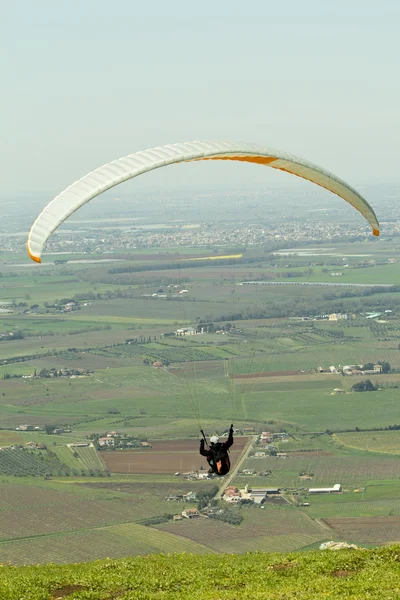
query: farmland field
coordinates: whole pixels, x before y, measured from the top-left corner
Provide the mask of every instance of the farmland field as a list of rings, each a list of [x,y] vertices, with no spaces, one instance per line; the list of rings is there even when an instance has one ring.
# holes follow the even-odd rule
[[[132,523],[106,527],[100,527],[87,531],[39,536],[26,540],[22,539],[6,542],[0,542],[0,563],[32,565],[42,562],[63,563],[79,562],[110,557],[116,558],[131,555],[142,555],[160,552],[166,553],[171,552],[201,554],[214,552],[212,549],[182,537],[162,531],[154,531],[147,527]]]
[[[196,471],[202,468],[208,468],[207,463],[205,458],[198,454],[198,440],[178,440],[166,442],[151,442],[153,448],[142,451],[138,450],[115,451],[111,452],[105,451],[100,454],[109,471],[113,473],[141,473],[172,474],[176,472],[183,472]],[[231,463],[233,467],[249,439],[250,438],[235,438],[234,445],[230,451]]]
[[[326,531],[319,525],[313,522],[301,512],[289,506],[285,507],[272,506],[263,511],[252,508],[242,509],[244,520],[240,527],[235,526],[212,519],[204,520],[198,519],[158,525],[157,529],[173,533],[211,547],[217,551],[226,552],[242,552],[258,550],[265,550],[274,551],[274,544],[276,549],[293,547],[297,549],[326,538]]]
[[[89,471],[102,472],[106,469],[104,463],[101,459],[101,457],[93,446],[81,447],[66,445],[59,445],[52,448],[62,463],[73,469],[86,469]]]
[[[0,314],[0,447],[19,446],[1,451],[5,467],[0,492],[0,561],[31,564],[40,561],[62,562],[154,552],[207,552],[287,551],[309,547],[331,537],[349,538],[350,533],[378,544],[391,539],[386,521],[381,539],[368,521],[356,523],[355,518],[399,518],[400,509],[399,431],[356,431],[399,424],[400,345],[399,294],[396,289],[384,292],[366,288],[237,285],[246,280],[331,281],[330,271],[348,254],[349,266],[342,278],[345,283],[397,283],[400,263],[363,265],[363,254],[386,261],[398,250],[395,240],[387,247],[363,243],[337,245],[338,256],[322,259],[323,246],[316,249],[317,258],[275,255],[263,247],[237,251],[223,247],[215,251],[221,256],[243,253],[240,265],[193,262],[177,267],[178,259],[216,257],[213,247],[139,248],[106,257],[117,260],[111,264],[99,262],[102,255],[93,252],[88,262],[25,268],[23,257],[5,253],[0,300],[14,312]],[[238,474],[232,485],[285,488],[285,507],[270,501],[259,507],[231,507],[244,519],[239,526],[209,518],[172,521],[186,507],[182,502],[165,500],[168,495],[210,491],[220,480],[200,481],[174,477],[174,473],[208,468],[198,451],[200,423],[208,436],[225,431],[232,421],[238,429],[289,433],[288,442],[275,441],[278,452],[288,454],[285,460],[271,456],[248,459],[241,469],[255,469],[255,476]],[[369,376],[378,389],[367,393],[354,393],[351,386],[365,377],[316,372],[333,366],[375,364],[380,360],[390,363],[390,374]],[[99,438],[113,431],[137,444],[147,440],[153,448],[95,451]],[[308,487],[328,486],[341,483],[343,494],[309,498]],[[230,455],[233,465],[250,438],[237,435]],[[314,315],[348,312],[349,319],[340,321],[308,320]],[[174,336],[176,329],[191,326],[199,335]],[[38,451],[22,449],[29,441],[47,445],[47,450]],[[64,312],[65,301],[76,298],[80,310]],[[367,319],[368,311],[383,313],[379,320]],[[23,424],[42,428],[31,431],[16,430]],[[60,467],[49,470],[48,456]],[[76,443],[93,443],[92,447],[69,446]],[[66,433],[51,435],[49,426]],[[328,263],[309,266],[315,260]],[[89,259],[82,252],[76,258]],[[334,394],[335,387],[346,393]]]
[[[262,458],[249,458],[243,468],[254,469],[258,472],[265,471],[271,471],[263,485],[285,487],[299,487],[302,481],[298,478],[300,473],[312,473],[312,483],[306,487],[326,487],[339,483],[351,490],[371,481],[397,480],[400,476],[400,465],[397,457],[357,454],[335,453],[324,452],[311,452],[289,454],[286,459],[282,459],[274,457]],[[244,478],[238,476],[237,483],[242,482]]]
[[[400,454],[400,431],[396,430],[390,431],[379,431],[365,432],[345,433],[336,434],[337,441],[345,446],[371,452],[379,452],[391,454]]]
[[[331,528],[336,535],[343,539],[344,537],[348,540],[354,543],[373,545],[392,542],[397,542],[400,538],[400,516],[383,516],[370,518],[365,517],[343,518],[334,518],[324,519],[323,522]]]

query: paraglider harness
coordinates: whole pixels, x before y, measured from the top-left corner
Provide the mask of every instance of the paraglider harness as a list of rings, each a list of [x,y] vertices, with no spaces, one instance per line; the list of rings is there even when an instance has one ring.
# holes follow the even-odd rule
[[[220,476],[226,475],[230,469],[230,461],[229,457],[228,450],[223,449],[221,443],[211,445],[213,446],[210,449],[213,455],[209,465],[215,470],[215,472]]]
[[[223,448],[224,444],[220,442],[213,444],[209,445],[205,436],[205,435],[202,429],[201,431],[205,445],[209,447],[207,453],[211,456],[207,456],[207,460],[211,468],[216,475],[221,476],[226,475],[229,471],[231,466],[228,452],[229,452],[228,448]]]

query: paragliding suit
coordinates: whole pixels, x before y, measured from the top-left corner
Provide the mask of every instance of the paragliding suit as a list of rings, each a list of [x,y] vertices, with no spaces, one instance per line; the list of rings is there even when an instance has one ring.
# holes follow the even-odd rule
[[[231,425],[228,438],[226,442],[220,443],[218,437],[212,437],[210,440],[210,447],[205,448],[205,439],[200,439],[200,455],[205,456],[210,467],[209,472],[221,476],[226,475],[230,469],[230,461],[228,453],[229,448],[233,445],[233,425]]]

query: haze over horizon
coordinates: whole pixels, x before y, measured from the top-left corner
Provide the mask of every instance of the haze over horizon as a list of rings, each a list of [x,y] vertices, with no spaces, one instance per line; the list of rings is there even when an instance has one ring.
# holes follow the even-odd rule
[[[19,193],[56,193],[89,171],[109,161],[154,146],[197,139],[243,140],[265,144],[300,156],[322,166],[355,185],[371,182],[399,181],[397,140],[400,136],[400,85],[398,79],[400,6],[396,1],[337,3],[330,7],[312,0],[299,4],[291,0],[280,6],[258,0],[249,7],[236,3],[202,4],[201,9],[174,1],[165,15],[165,3],[152,3],[152,12],[123,0],[112,6],[102,0],[57,5],[47,0],[33,4],[25,0],[3,7],[1,31],[5,51],[0,58],[3,87],[7,92],[0,97],[0,107],[3,117],[0,153],[3,163],[0,198]],[[222,164],[199,164],[161,170],[134,182],[135,188],[210,185],[290,184],[293,178],[251,165]]]

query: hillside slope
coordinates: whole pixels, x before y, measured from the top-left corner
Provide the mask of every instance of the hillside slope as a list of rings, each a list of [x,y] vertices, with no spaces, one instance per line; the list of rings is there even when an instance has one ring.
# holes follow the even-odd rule
[[[173,600],[220,600],[259,599],[302,600],[328,598],[381,599],[400,599],[400,545],[371,550],[312,551],[303,553],[280,554],[214,555],[197,556],[188,554],[158,555],[91,562],[86,564],[16,567],[3,565],[0,571],[0,600],[54,600],[58,599],[113,600],[154,599]]]

